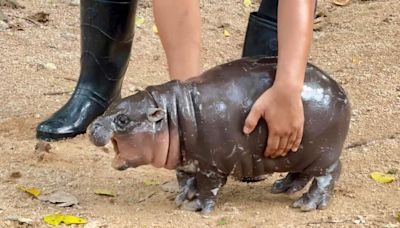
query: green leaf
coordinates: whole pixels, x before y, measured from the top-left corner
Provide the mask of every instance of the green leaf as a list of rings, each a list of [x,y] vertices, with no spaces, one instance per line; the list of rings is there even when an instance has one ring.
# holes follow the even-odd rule
[[[143,16],[136,16],[135,21],[135,25],[139,27],[143,25],[145,21],[145,20]]]
[[[33,187],[28,188],[23,186],[19,186],[18,188],[22,191],[27,193],[35,197],[37,197],[41,194],[41,190],[37,188]]]
[[[153,180],[144,180],[143,182],[145,186],[151,186],[156,184],[157,183]]]
[[[71,215],[65,215],[57,213],[55,214],[51,214],[44,217],[43,219],[45,223],[54,226],[58,226],[62,223],[69,225],[72,224],[85,224],[88,222],[83,218],[78,217]]]
[[[63,220],[64,216],[60,214],[50,214],[52,215],[48,215],[43,218],[44,222],[50,225],[56,226],[60,225]]]
[[[96,189],[95,192],[95,194],[100,195],[113,197],[117,196],[111,191],[106,189]]]
[[[381,183],[390,183],[394,181],[395,179],[396,178],[392,175],[379,172],[372,172],[370,175],[372,179],[374,179],[376,182]]]
[[[243,0],[243,2],[244,6],[249,7],[252,5],[252,1],[250,0]]]
[[[225,29],[224,28],[224,32],[223,33],[225,37],[230,37],[231,35],[229,31]]]
[[[227,220],[224,218],[220,218],[222,219],[218,220],[217,225],[219,226],[226,225],[227,224]]]

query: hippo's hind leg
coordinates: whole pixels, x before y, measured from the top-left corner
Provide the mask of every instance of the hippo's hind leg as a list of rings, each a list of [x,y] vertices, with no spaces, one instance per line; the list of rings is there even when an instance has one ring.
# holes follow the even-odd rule
[[[303,211],[310,211],[316,209],[325,209],[328,205],[335,182],[339,177],[341,169],[341,165],[340,161],[337,161],[327,169],[325,175],[321,176],[316,176],[313,181],[311,186],[308,192],[302,195],[299,199],[294,202],[292,206],[296,208],[300,208]]]
[[[297,173],[288,173],[285,177],[274,182],[274,183],[271,189],[271,193],[277,194],[280,193],[286,193],[290,194],[294,193],[303,189],[311,179],[312,177],[309,175],[304,173],[300,173],[296,172]]]
[[[180,206],[187,200],[191,201],[192,200],[196,197],[197,193],[196,186],[195,174],[182,171],[183,170],[177,170],[176,174],[178,182],[179,188],[179,192],[175,199],[177,206]],[[193,210],[198,210],[195,208],[193,208]]]

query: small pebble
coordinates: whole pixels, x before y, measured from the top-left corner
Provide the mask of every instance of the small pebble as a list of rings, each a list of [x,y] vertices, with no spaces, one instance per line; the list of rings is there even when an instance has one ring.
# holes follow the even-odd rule
[[[55,70],[57,69],[56,65],[54,63],[50,63],[51,62],[47,63],[42,63],[38,64],[38,66],[40,69]]]
[[[9,25],[5,22],[1,20],[0,21],[0,31],[3,31],[9,28]]]
[[[226,212],[233,212],[235,214],[239,214],[239,209],[227,203],[226,203],[222,206],[222,210]]]
[[[8,221],[12,221],[17,222],[23,224],[32,225],[33,221],[32,219],[25,218],[14,216],[9,216],[3,220]]]
[[[35,151],[38,152],[50,152],[51,148],[51,147],[50,143],[43,141],[39,141],[35,146]]]
[[[161,189],[166,192],[173,193],[178,193],[179,191],[179,187],[177,182],[175,181],[171,181],[167,182],[162,185],[161,184]]]
[[[70,5],[73,6],[79,6],[80,4],[80,0],[71,0]]]
[[[154,55],[153,58],[154,61],[158,61],[160,59],[160,55]]]
[[[34,117],[35,118],[37,119],[41,118],[41,115],[39,114],[35,114]]]
[[[21,178],[22,176],[22,174],[18,171],[14,172],[13,171],[10,175],[10,178],[17,179],[17,178]]]

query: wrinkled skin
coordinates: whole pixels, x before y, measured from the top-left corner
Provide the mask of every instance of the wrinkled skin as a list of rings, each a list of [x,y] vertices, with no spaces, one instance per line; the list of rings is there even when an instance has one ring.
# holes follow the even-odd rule
[[[116,155],[112,164],[115,169],[121,170],[146,164],[169,169],[176,169],[180,192],[174,201],[183,209],[208,213],[214,209],[216,197],[220,188],[226,183],[229,174],[243,181],[254,181],[262,179],[265,174],[276,172],[289,172],[286,177],[275,182],[272,188],[272,193],[292,193],[302,190],[307,183],[312,180],[311,188],[292,205],[304,211],[326,208],[330,199],[334,184],[340,174],[341,165],[339,159],[349,126],[350,116],[350,105],[342,88],[326,74],[311,64],[307,67],[302,95],[305,119],[303,139],[298,151],[287,156],[274,159],[262,156],[265,149],[268,129],[264,121],[260,121],[252,134],[246,135],[242,134],[243,123],[252,105],[263,92],[273,85],[276,65],[276,58],[243,58],[242,59],[218,66],[206,72],[199,77],[184,82],[172,81],[161,85],[148,87],[143,91],[123,99],[112,106],[90,126],[90,138],[95,145],[102,146],[111,141],[114,145]]]

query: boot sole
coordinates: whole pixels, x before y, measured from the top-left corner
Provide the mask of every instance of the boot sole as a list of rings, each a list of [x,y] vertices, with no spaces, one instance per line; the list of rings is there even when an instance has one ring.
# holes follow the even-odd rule
[[[51,142],[63,140],[73,138],[78,135],[83,134],[87,131],[78,132],[64,133],[55,133],[43,132],[37,131],[36,134],[36,138],[40,140]]]

